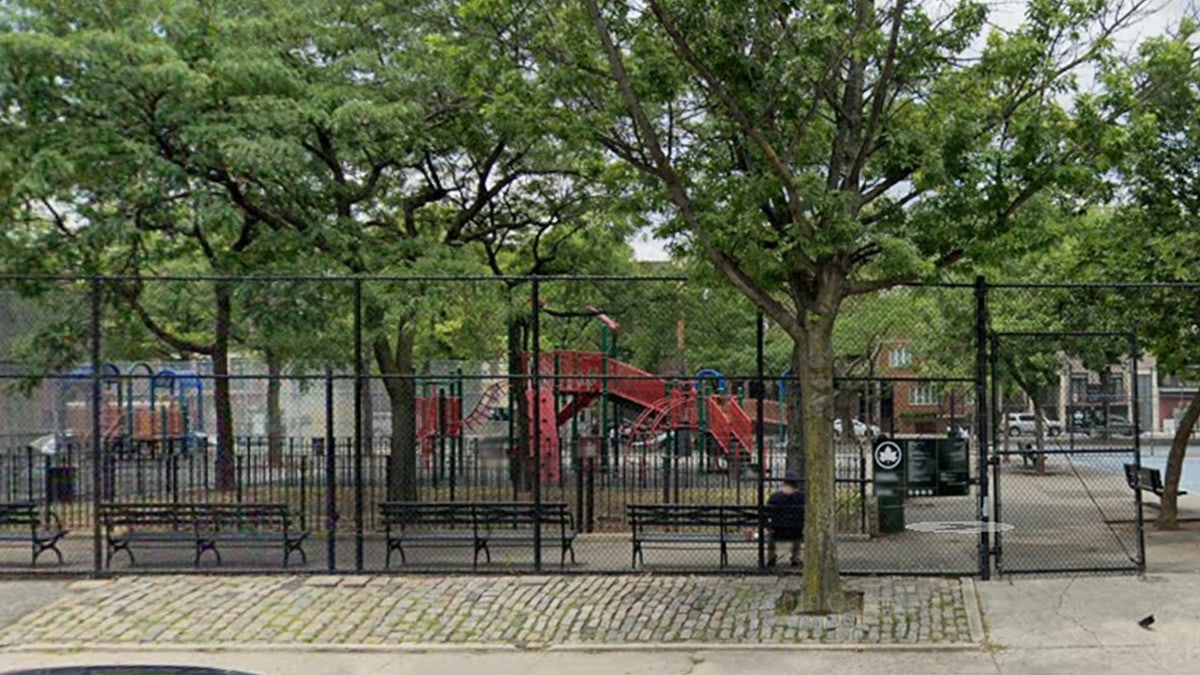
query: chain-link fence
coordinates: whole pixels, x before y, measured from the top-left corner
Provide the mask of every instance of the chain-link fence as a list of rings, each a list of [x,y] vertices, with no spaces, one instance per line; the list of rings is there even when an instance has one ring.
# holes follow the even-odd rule
[[[21,571],[269,570],[398,571],[754,571],[770,569],[771,501],[790,472],[806,472],[797,426],[803,425],[792,338],[738,294],[718,283],[686,278],[211,278],[10,280],[0,302],[0,508],[35,514],[30,539],[53,543],[65,560],[32,559],[20,535],[1,543],[0,568]],[[845,301],[834,334],[830,380],[834,383],[827,460],[832,463],[840,569],[847,573],[969,574],[1137,567],[1143,564],[1139,494],[1126,483],[1125,464],[1141,469],[1140,432],[1165,433],[1186,384],[1171,388],[1134,341],[1140,327],[1111,318],[1084,336],[1064,299],[1084,300],[1095,310],[1095,288],[948,286],[903,287]],[[29,519],[0,517],[7,533],[26,531]]]

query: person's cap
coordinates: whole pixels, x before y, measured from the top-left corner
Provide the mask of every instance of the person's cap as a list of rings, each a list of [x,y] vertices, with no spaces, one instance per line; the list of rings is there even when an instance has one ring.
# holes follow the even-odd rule
[[[785,472],[783,479],[784,482],[793,483],[797,483],[801,482],[802,478],[800,472],[794,469],[790,469]]]

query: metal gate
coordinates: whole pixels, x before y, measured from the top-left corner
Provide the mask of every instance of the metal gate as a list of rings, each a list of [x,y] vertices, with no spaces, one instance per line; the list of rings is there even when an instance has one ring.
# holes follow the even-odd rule
[[[1141,466],[1140,411],[1137,339],[1132,333],[1086,332],[1000,332],[991,334],[989,351],[992,508],[993,532],[990,552],[996,574],[1140,571],[1145,565],[1143,510],[1139,493],[1126,477]],[[1045,390],[1059,392],[1052,400],[1037,399]],[[1008,399],[1025,400],[1022,404],[1005,405]]]

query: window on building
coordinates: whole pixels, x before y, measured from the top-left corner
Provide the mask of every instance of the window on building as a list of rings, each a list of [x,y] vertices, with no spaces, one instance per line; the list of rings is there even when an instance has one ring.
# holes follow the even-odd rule
[[[1083,374],[1075,373],[1070,376],[1070,383],[1069,400],[1073,403],[1078,403],[1088,401],[1088,395],[1089,379],[1087,374]]]
[[[889,365],[896,367],[905,366],[910,363],[910,355],[906,347],[899,347],[889,351]]]
[[[912,386],[909,391],[909,404],[914,405],[928,406],[940,404],[940,392],[933,386],[928,384]]]

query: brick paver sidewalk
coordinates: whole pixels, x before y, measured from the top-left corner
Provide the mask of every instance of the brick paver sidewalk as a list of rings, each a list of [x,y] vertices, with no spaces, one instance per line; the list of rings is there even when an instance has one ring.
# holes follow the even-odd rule
[[[870,644],[973,643],[983,636],[972,636],[973,586],[956,579],[852,579],[845,585],[863,594],[862,612],[819,618],[779,613],[777,603],[784,592],[798,588],[799,577],[564,576],[560,577],[455,576],[451,577],[180,577],[127,577],[101,582],[81,582],[72,593],[0,631],[0,647],[118,644],[310,644],[314,645],[511,644],[530,646],[659,642],[794,644],[798,642]]]

